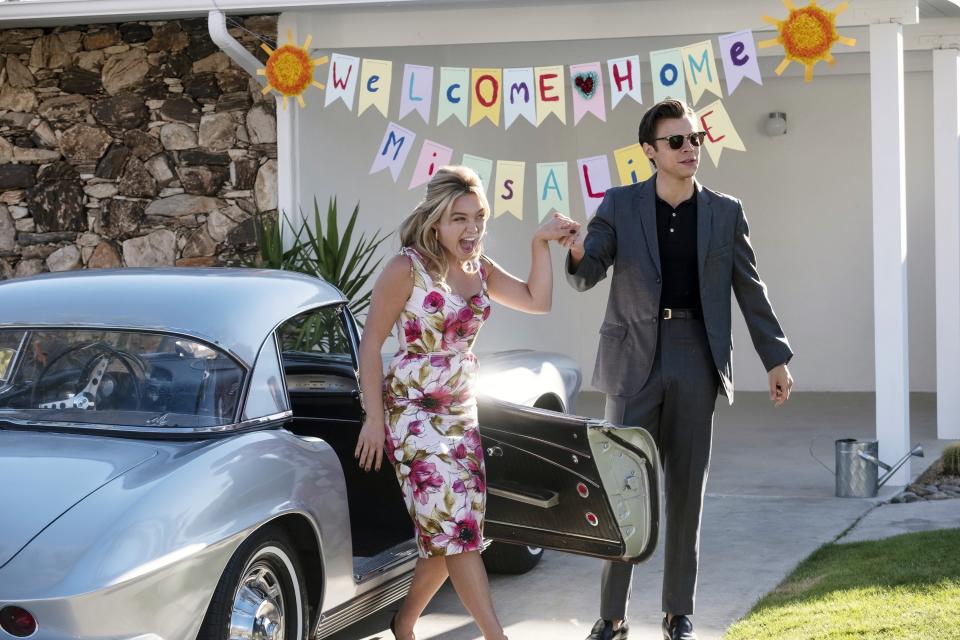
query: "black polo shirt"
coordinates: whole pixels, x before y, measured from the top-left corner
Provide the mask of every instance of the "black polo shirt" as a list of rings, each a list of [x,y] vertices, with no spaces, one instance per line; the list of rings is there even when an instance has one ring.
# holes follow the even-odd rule
[[[662,277],[663,281],[660,302],[660,311],[665,308],[701,310],[699,286],[697,247],[697,200],[695,191],[691,198],[681,203],[675,208],[660,198],[656,197],[656,208],[658,239]]]

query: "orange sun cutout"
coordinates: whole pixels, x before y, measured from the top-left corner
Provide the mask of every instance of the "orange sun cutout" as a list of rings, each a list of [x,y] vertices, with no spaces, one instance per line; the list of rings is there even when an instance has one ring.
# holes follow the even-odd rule
[[[292,31],[288,31],[287,43],[273,50],[265,44],[260,45],[268,55],[265,68],[257,70],[257,74],[267,78],[267,84],[262,91],[264,95],[275,89],[283,96],[282,106],[286,110],[288,97],[295,96],[300,107],[306,106],[301,94],[311,85],[321,89],[326,87],[313,79],[314,67],[328,62],[328,56],[315,59],[310,58],[309,47],[313,37],[308,35],[302,47],[296,45],[293,40]]]
[[[805,82],[812,82],[814,66],[818,61],[825,61],[831,65],[836,62],[831,53],[832,46],[836,41],[849,46],[857,44],[855,39],[839,35],[835,27],[836,16],[848,8],[848,2],[842,2],[832,11],[816,6],[816,0],[811,0],[806,7],[796,8],[791,0],[784,0],[784,4],[790,13],[783,21],[767,16],[762,17],[765,21],[776,26],[779,34],[777,38],[761,41],[758,46],[764,48],[782,44],[786,56],[774,72],[780,76],[790,63],[795,61],[805,66]]]

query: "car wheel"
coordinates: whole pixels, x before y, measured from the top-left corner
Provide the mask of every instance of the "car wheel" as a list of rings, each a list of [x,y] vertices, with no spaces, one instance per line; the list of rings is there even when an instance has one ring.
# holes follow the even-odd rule
[[[502,574],[524,574],[533,569],[540,561],[543,555],[543,548],[498,542],[494,542],[483,552],[482,557],[488,572]]]
[[[306,591],[298,558],[284,530],[276,526],[268,526],[252,535],[238,548],[221,577],[205,616],[198,640],[282,640],[305,640],[308,634]]]

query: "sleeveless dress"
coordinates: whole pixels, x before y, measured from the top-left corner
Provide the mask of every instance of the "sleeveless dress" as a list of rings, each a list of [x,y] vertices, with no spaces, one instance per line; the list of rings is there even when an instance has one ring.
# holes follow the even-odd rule
[[[393,463],[409,513],[415,525],[419,555],[424,558],[449,555],[481,549],[486,493],[484,458],[478,428],[475,384],[478,370],[477,360],[471,349],[482,323],[489,317],[491,304],[486,291],[486,272],[481,265],[482,292],[466,300],[455,293],[436,286],[416,251],[405,247],[400,252],[410,260],[415,285],[398,321],[399,350],[390,362],[384,380],[384,402],[386,433],[386,454]]]

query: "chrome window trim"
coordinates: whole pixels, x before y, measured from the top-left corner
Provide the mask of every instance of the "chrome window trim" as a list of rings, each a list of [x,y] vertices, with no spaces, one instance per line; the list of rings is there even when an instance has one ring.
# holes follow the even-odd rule
[[[37,427],[49,431],[63,430],[125,434],[150,435],[158,437],[211,436],[221,435],[250,430],[267,426],[289,419],[293,414],[292,409],[271,415],[228,424],[208,427],[176,427],[170,428],[121,425],[111,425],[57,421],[26,420],[0,417],[0,423],[4,422],[24,427]]]

